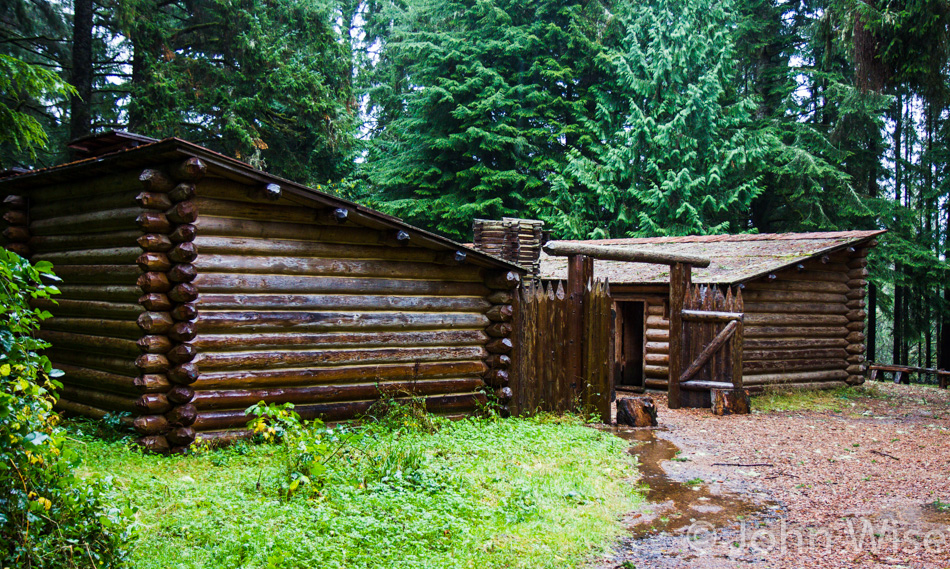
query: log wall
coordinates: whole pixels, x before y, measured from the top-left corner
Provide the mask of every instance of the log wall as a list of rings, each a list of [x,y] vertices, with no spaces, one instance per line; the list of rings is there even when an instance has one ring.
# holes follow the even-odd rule
[[[198,184],[194,201],[197,211],[193,284],[202,292],[195,303],[194,361],[199,373],[189,388],[194,391],[195,428],[203,438],[230,438],[246,426],[245,408],[261,400],[276,403],[292,402],[303,418],[347,419],[365,412],[379,396],[423,396],[430,411],[452,415],[472,412],[494,392],[502,403],[509,397],[508,378],[512,308],[510,290],[519,283],[518,273],[493,274],[466,261],[464,251],[448,254],[414,244],[407,233],[365,228],[347,220],[346,210],[323,210],[296,204],[287,199],[267,200],[266,193],[220,178],[207,177]]]
[[[787,384],[806,387],[858,384],[865,380],[865,303],[867,279],[867,255],[872,242],[806,262],[794,267],[746,283],[742,291],[745,301],[745,333],[743,375],[746,386],[783,385]],[[669,323],[666,291],[648,294],[654,286],[615,286],[623,294],[643,297],[647,303],[644,374],[646,388],[667,390],[669,351]]]

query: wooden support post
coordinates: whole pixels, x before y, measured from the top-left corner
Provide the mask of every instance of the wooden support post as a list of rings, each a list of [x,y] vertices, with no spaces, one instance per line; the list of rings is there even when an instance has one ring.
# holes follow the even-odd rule
[[[571,309],[569,329],[570,355],[569,362],[569,372],[572,378],[573,396],[579,395],[583,389],[585,369],[583,365],[585,325],[585,311],[584,300],[586,290],[593,278],[593,258],[583,255],[575,255],[568,258],[568,294],[571,301]]]
[[[672,409],[677,409],[681,407],[679,379],[684,369],[682,338],[683,334],[682,313],[687,292],[691,284],[691,265],[683,263],[676,263],[671,266],[670,277],[670,295],[669,304],[670,308],[669,329],[669,369],[668,392],[668,406]]]

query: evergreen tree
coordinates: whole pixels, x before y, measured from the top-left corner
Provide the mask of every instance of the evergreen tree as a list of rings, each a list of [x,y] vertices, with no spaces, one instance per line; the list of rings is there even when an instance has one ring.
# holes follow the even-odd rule
[[[596,131],[587,156],[577,149],[572,150],[570,163],[557,183],[557,210],[549,219],[567,237],[591,238],[645,235],[678,235],[744,231],[749,229],[749,205],[762,188],[759,165],[773,141],[773,131],[753,125],[758,104],[754,96],[740,94],[736,88],[738,76],[732,35],[738,19],[730,2],[711,4],[697,0],[654,0],[637,6],[624,18],[625,38],[621,47],[608,53],[600,61],[613,80],[597,90],[597,112],[587,123]]]
[[[569,147],[586,147],[594,140],[586,118],[594,110],[593,89],[605,79],[602,70],[595,63],[613,36],[613,18],[606,6],[596,1],[534,1],[486,0],[475,3],[459,0],[418,0],[402,5],[388,5],[372,16],[382,38],[369,96],[374,139],[364,169],[374,198],[381,207],[408,220],[459,238],[468,237],[473,217],[497,218],[506,215],[537,215],[549,202],[551,179],[563,168]]]

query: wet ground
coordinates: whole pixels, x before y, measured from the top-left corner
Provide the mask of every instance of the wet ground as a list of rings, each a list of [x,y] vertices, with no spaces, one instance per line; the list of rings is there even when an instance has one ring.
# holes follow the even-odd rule
[[[713,417],[708,410],[669,410],[659,396],[660,427],[656,429],[606,428],[631,442],[630,452],[638,457],[640,477],[633,483],[647,485],[647,507],[624,518],[629,532],[617,542],[614,553],[591,564],[595,569],[696,568],[901,567],[927,569],[950,568],[950,393],[943,391],[903,388],[887,387],[873,397],[846,400],[839,408],[772,412],[730,417]]]

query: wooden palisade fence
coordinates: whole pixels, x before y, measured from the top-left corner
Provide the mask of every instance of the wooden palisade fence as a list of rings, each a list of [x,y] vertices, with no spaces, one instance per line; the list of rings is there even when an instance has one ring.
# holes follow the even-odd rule
[[[613,390],[613,313],[608,284],[604,281],[589,281],[573,294],[565,292],[564,283],[558,282],[556,286],[528,283],[518,290],[516,318],[517,382],[510,405],[512,413],[524,415],[543,411],[557,413],[571,411],[597,412],[605,422],[610,422],[610,407]]]
[[[697,285],[687,289],[681,313],[682,321],[681,373],[678,378],[670,378],[678,383],[679,403],[686,407],[707,407],[711,405],[710,395],[711,389],[742,389],[743,310],[743,302],[740,290],[734,296],[731,287],[725,294],[717,287]]]

